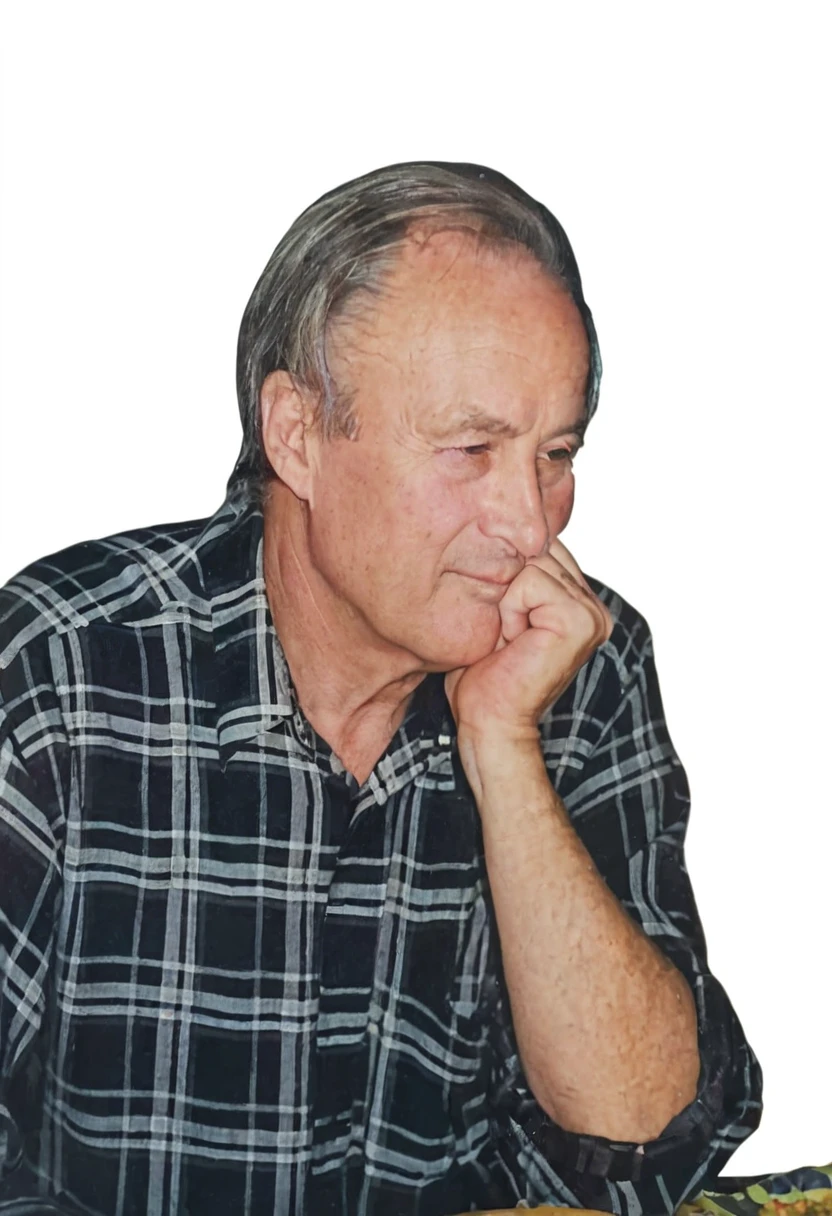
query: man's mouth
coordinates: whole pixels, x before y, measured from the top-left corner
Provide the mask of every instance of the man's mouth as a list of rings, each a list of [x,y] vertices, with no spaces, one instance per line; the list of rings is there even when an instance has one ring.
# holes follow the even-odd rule
[[[453,570],[452,572],[468,578],[472,578],[481,581],[506,586],[513,581],[517,575],[518,571],[508,572],[484,572],[460,570]]]
[[[508,578],[491,575],[474,574],[462,571],[452,571],[456,574],[479,585],[485,589],[490,589],[496,593],[498,592],[503,593],[512,581],[514,576]]]

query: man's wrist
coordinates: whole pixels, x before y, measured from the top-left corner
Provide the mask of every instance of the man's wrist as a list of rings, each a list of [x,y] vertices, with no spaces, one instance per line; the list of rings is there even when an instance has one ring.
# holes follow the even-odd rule
[[[491,793],[498,795],[504,788],[514,793],[529,783],[536,783],[545,779],[548,784],[538,728],[518,725],[489,724],[480,729],[460,728],[457,736],[460,758],[480,808]]]
[[[460,720],[457,726],[457,736],[460,742],[483,753],[495,750],[506,754],[528,750],[540,749],[540,733],[537,725],[529,721],[506,721],[485,716],[478,722]]]

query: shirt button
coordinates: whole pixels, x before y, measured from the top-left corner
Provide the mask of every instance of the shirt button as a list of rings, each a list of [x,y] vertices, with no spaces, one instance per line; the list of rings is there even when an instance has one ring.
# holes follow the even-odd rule
[[[293,716],[293,722],[297,736],[301,742],[308,747],[311,743],[311,734],[305,719],[298,711]]]

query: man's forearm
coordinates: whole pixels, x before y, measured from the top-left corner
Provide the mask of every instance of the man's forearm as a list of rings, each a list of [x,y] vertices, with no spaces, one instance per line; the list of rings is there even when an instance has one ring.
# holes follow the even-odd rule
[[[553,791],[538,743],[459,739],[481,815],[486,860],[517,1041],[529,1084],[542,1107],[565,1129],[640,1143],[656,1137],[673,1117],[694,1099],[699,1071],[696,1018],[692,995],[684,978],[636,926],[607,887],[571,825],[561,801]]]

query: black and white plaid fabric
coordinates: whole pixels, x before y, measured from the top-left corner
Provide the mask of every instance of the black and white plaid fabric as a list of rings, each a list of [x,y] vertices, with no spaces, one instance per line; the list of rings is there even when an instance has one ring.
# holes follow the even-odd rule
[[[212,519],[140,530],[76,546],[31,565],[0,592],[0,1211],[36,1211],[24,1198],[40,1196],[62,1210],[120,1216],[301,1216],[433,1216],[525,1200],[638,1213],[668,1211],[716,1172],[760,1120],[760,1070],[721,987],[712,977],[682,855],[689,793],[665,727],[646,624],[619,596],[594,583],[616,618],[615,630],[540,727],[549,771],[580,835],[625,909],[688,977],[698,1007],[702,1068],[697,1100],[652,1144],[619,1144],[561,1131],[539,1108],[525,1085],[508,1014],[475,805],[460,767],[441,675],[424,680],[401,729],[361,789],[300,712],[271,619],[262,576],[263,515],[252,501],[231,495]]]

